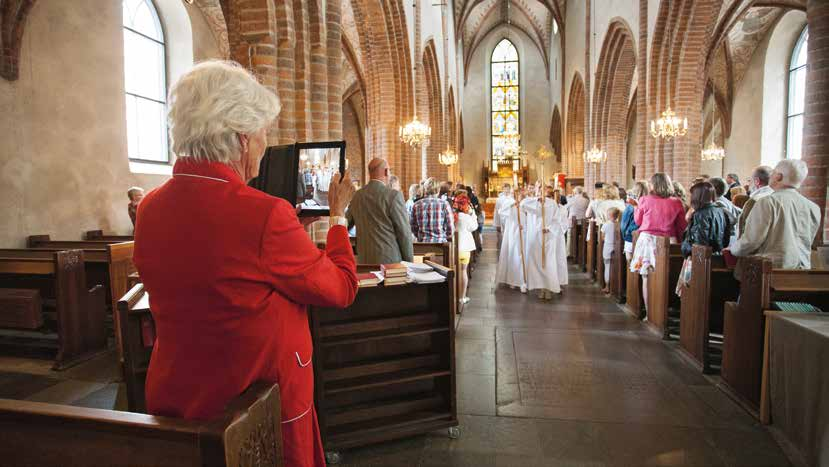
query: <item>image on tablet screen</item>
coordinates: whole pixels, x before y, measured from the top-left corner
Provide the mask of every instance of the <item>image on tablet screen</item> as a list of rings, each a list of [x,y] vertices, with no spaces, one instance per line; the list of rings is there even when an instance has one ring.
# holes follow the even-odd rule
[[[328,190],[331,179],[339,170],[341,148],[301,148],[299,152],[299,156],[297,184],[297,197],[296,204],[301,205],[303,210],[328,209]]]

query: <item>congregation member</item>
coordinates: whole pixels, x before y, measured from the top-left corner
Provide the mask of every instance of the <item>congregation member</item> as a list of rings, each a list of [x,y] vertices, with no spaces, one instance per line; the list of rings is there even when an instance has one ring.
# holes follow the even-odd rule
[[[507,183],[502,186],[502,190],[496,200],[493,215],[493,226],[495,227],[497,234],[497,246],[500,250],[502,243],[504,222],[505,218],[502,214],[503,208],[510,204],[514,203],[513,193],[513,189],[511,185]]]
[[[725,195],[726,199],[733,201],[730,189],[735,188],[740,186],[740,181],[738,175],[734,173],[730,173],[726,175],[725,183],[727,183],[727,187]]]
[[[409,218],[401,192],[392,188],[387,182],[390,182],[390,169],[386,160],[374,157],[368,164],[369,182],[355,194],[346,214],[349,227],[356,226],[357,236],[357,252],[360,264],[387,264],[413,260],[413,248]]]
[[[685,210],[680,200],[674,196],[672,181],[667,174],[659,172],[651,177],[649,194],[640,198],[634,214],[634,221],[639,227],[639,235],[631,260],[630,270],[640,274],[642,278],[643,296],[647,297],[648,276],[655,270],[656,236],[662,236],[669,237],[673,243],[681,238],[687,224],[685,217]]]
[[[406,202],[405,205],[407,213],[409,219],[411,219],[413,205],[417,201],[422,197],[422,186],[419,184],[410,184],[408,191],[409,197]]]
[[[400,178],[395,175],[390,175],[388,178],[388,187],[395,191],[403,193],[402,192],[401,183],[399,179]]]
[[[411,231],[418,242],[437,243],[444,243],[452,240],[454,232],[454,218],[450,203],[438,196],[442,185],[435,178],[429,178],[423,182],[423,198],[414,203],[410,220]]]
[[[729,217],[729,222],[731,226],[736,226],[741,213],[741,209],[735,206],[726,196],[728,189],[726,181],[719,177],[715,177],[708,180],[715,187],[717,198],[715,202],[718,206],[725,210],[726,213]],[[733,227],[730,235],[734,235],[734,230]]]
[[[473,232],[477,231],[478,227],[477,219],[469,197],[463,193],[458,193],[454,198],[455,221],[458,231],[458,257],[461,268],[459,276],[460,284],[460,297],[459,302],[464,305],[470,301],[467,295],[468,281],[468,270],[471,260],[472,252],[476,250],[477,246],[473,237]]]
[[[673,180],[672,185],[675,197],[681,201],[684,208],[687,212],[690,206],[690,203],[688,198],[688,194],[685,188],[679,181]]]
[[[784,159],[777,164],[769,178],[769,186],[774,192],[757,200],[751,210],[751,215],[746,219],[745,230],[741,237],[729,247],[730,253],[737,257],[759,255],[771,259],[774,268],[791,269],[811,269],[811,248],[819,229],[821,218],[820,208],[801,194],[798,190],[808,174],[808,167],[802,160]],[[736,272],[739,280],[740,267]]]
[[[553,187],[547,187],[542,191],[544,198],[542,203],[541,196],[528,198],[521,202],[522,210],[526,213],[525,228],[525,262],[527,274],[526,283],[527,289],[537,291],[540,299],[547,300],[553,299],[554,294],[561,294],[561,286],[568,284],[567,254],[565,243],[565,234],[569,228],[567,210],[555,201]]]
[[[580,186],[573,187],[572,195],[568,197],[567,209],[568,211],[568,218],[574,218],[577,220],[585,219],[587,209],[590,202],[588,195],[584,192],[584,188]]]
[[[604,281],[605,285],[602,291],[607,294],[609,291],[611,267],[612,256],[614,251],[616,238],[615,225],[620,218],[622,212],[617,208],[613,207],[608,210],[608,220],[602,225],[601,230],[604,236],[604,240],[602,252],[602,257],[604,265]]]
[[[476,250],[478,253],[482,252],[482,240],[481,236],[483,231],[483,227],[485,222],[485,214],[478,197],[475,192],[474,186],[466,185],[466,190],[475,216],[478,227],[473,233],[473,237],[476,245]]]
[[[138,207],[144,197],[145,193],[144,189],[140,187],[131,187],[127,193],[129,201],[128,206],[128,214],[132,223],[133,227],[135,227],[136,221],[136,216]]]
[[[620,199],[620,195],[619,188],[611,184],[608,184],[603,186],[601,199],[599,199],[589,207],[586,212],[586,217],[595,219],[598,227],[608,221],[608,211],[613,208],[617,209],[621,212],[625,207],[625,202]]]
[[[307,305],[341,308],[351,305],[357,293],[356,265],[348,237],[344,212],[354,192],[351,182],[333,175],[328,191],[331,216],[325,251],[314,245],[304,227],[316,218],[298,219],[294,206],[246,185],[257,173],[267,144],[267,133],[281,109],[278,97],[260,84],[250,72],[234,62],[206,61],[194,66],[171,88],[169,106],[171,149],[177,157],[171,179],[145,197],[138,209],[134,262],[152,302],[152,315],[157,332],[146,380],[146,403],[148,414],[204,421],[219,416],[229,403],[257,380],[279,384],[283,454],[286,467],[326,465],[314,405],[314,374]]]
[[[524,251],[525,239],[526,212],[522,212],[520,203],[523,199],[523,194],[517,189],[511,202],[505,202],[498,213],[502,218],[503,236],[496,273],[496,284],[504,284],[512,288],[520,288],[522,293],[526,293],[526,275]]]
[[[745,188],[741,186],[730,188],[731,199],[733,204],[738,208],[742,210],[747,201],[748,201],[749,197]]]
[[[620,228],[622,239],[624,243],[624,250],[627,260],[630,261],[633,251],[633,234],[640,227],[636,223],[634,217],[635,210],[639,199],[643,196],[647,195],[649,191],[648,182],[644,181],[637,181],[628,192],[625,209],[622,214],[620,222]]]
[[[749,180],[750,195],[743,208],[738,223],[738,238],[741,237],[745,229],[745,223],[756,202],[774,192],[769,185],[771,173],[773,169],[770,167],[761,165],[754,169]]]
[[[692,185],[691,190],[691,206],[693,213],[684,234],[681,246],[682,255],[687,258],[691,255],[693,245],[703,245],[712,247],[713,253],[718,254],[729,245],[731,227],[728,217],[722,208],[714,204],[716,193],[713,185],[709,182],[703,182]]]

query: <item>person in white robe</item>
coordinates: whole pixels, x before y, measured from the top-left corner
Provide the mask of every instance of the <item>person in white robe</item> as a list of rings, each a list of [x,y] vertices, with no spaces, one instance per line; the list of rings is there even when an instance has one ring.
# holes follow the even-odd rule
[[[537,290],[541,299],[551,299],[553,295],[561,293],[561,285],[568,285],[569,279],[567,265],[567,254],[565,236],[569,226],[567,209],[556,203],[551,189],[547,189],[546,197],[543,204],[540,198],[533,198],[525,201],[523,207],[527,214],[529,220],[527,225],[526,236],[527,287],[531,290]]]
[[[496,275],[496,284],[505,284],[513,288],[517,287],[521,288],[522,292],[526,292],[526,281],[523,260],[523,249],[525,213],[521,212],[521,222],[519,226],[519,203],[513,198],[511,202],[505,202],[501,210],[497,214],[502,216],[502,231],[503,235]]]
[[[510,205],[514,202],[512,186],[509,184],[504,184],[502,192],[499,195],[496,201],[493,216],[493,225],[496,229],[497,233],[497,246],[500,251],[503,237],[503,230],[504,216],[500,214],[502,210],[505,206]]]

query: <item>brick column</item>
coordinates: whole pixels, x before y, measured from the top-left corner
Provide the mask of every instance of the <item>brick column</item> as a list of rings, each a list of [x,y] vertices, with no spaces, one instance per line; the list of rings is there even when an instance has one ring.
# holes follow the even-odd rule
[[[818,243],[822,244],[827,235],[825,217],[827,205],[827,165],[829,165],[829,3],[825,0],[809,0],[807,4],[807,18],[809,31],[808,48],[808,62],[806,84],[803,150],[803,160],[809,165],[809,175],[802,188],[803,194],[820,206],[823,220],[822,224],[823,236],[819,233]]]
[[[333,140],[337,140],[343,138],[343,124],[342,120],[343,100],[342,80],[339,78],[342,72],[343,52],[342,40],[341,7],[341,0],[331,0],[327,2],[325,14],[327,30],[326,34],[328,85],[327,95],[328,107],[328,137]],[[359,148],[351,148],[356,151]]]
[[[591,27],[591,18],[592,0],[586,0],[585,29],[585,63],[584,86],[585,95],[584,130],[585,134],[584,141],[584,151],[591,150],[594,140],[594,135],[591,123],[593,112],[591,94],[591,79],[593,71],[591,64],[591,36],[592,32]],[[585,188],[592,197],[594,196],[593,187],[595,183],[595,166],[583,160],[584,168],[584,172]],[[575,157],[582,158],[584,154],[576,154]]]
[[[649,117],[648,112],[648,59],[647,55],[648,49],[648,0],[639,0],[639,29],[637,62],[638,78],[636,108],[637,154],[635,160],[635,180],[642,180],[647,174],[644,162],[649,159],[648,150],[648,140],[650,136],[648,126]]]

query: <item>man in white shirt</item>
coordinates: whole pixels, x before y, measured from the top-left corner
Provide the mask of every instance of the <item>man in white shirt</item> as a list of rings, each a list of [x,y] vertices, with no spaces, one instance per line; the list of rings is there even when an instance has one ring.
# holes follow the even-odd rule
[[[738,222],[738,237],[742,236],[748,216],[757,201],[775,192],[769,185],[770,178],[773,168],[766,166],[759,166],[755,168],[749,181],[750,195],[749,199],[744,206]]]
[[[500,250],[503,239],[503,229],[505,221],[505,215],[502,215],[503,208],[515,202],[512,195],[512,186],[509,184],[504,184],[502,189],[496,201],[493,216],[493,225],[496,229],[497,233],[497,241],[498,247]]]
[[[734,256],[740,257],[759,255],[771,259],[775,268],[790,269],[811,269],[811,247],[819,229],[821,216],[819,207],[799,193],[798,189],[809,172],[806,163],[800,160],[788,159],[779,162],[771,174],[769,185],[774,192],[756,201],[750,216],[747,220],[744,233],[729,249]],[[737,274],[739,279],[740,268],[738,267]]]

